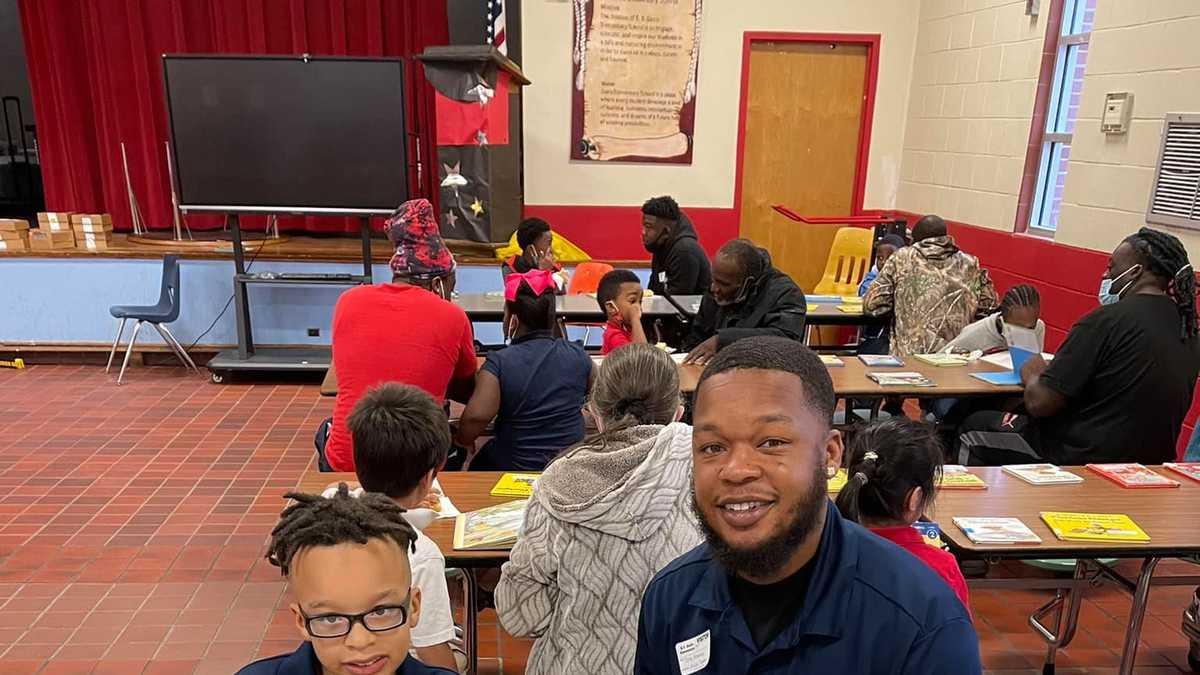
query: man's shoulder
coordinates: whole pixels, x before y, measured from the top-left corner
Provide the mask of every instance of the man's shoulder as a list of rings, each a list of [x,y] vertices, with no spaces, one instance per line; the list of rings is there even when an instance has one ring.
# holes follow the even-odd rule
[[[304,642],[293,652],[262,659],[253,662],[245,666],[236,673],[236,675],[306,675],[310,674],[317,675],[317,671],[314,667],[315,654],[310,642]]]
[[[847,535],[858,538],[858,560],[854,581],[867,594],[863,599],[873,604],[882,603],[892,608],[896,619],[911,621],[922,632],[933,629],[947,621],[967,617],[966,611],[950,586],[926,563],[896,544],[857,526],[846,528]],[[880,612],[870,612],[875,616],[883,618]]]
[[[674,560],[656,574],[652,579],[646,590],[645,594],[648,598],[652,593],[664,593],[669,597],[687,598],[679,592],[695,586],[712,563],[712,555],[707,543],[702,543]]]

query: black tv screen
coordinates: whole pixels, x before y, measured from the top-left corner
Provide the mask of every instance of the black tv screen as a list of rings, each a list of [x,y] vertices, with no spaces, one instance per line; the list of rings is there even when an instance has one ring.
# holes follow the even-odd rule
[[[181,208],[185,210],[234,212],[243,211],[302,213],[389,213],[408,197],[407,146],[404,119],[403,61],[396,59],[224,56],[187,56],[163,56],[163,63],[174,167]]]

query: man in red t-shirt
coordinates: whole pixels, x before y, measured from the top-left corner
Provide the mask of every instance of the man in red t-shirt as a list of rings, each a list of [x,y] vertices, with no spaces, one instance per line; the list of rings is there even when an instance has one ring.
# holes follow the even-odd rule
[[[364,392],[384,382],[398,382],[422,388],[441,404],[447,396],[465,403],[471,395],[477,368],[471,324],[462,309],[447,300],[454,286],[454,262],[439,234],[429,201],[420,198],[401,205],[386,224],[389,237],[396,249],[390,263],[393,273],[393,283],[352,288],[341,295],[335,305],[332,324],[332,359],[339,386],[333,415],[317,433],[316,444],[321,470],[354,471],[352,438],[344,422]]]

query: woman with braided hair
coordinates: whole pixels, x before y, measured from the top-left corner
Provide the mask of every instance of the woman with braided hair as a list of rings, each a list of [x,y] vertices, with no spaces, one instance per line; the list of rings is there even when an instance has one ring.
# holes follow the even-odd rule
[[[648,344],[629,344],[611,352],[599,368],[587,406],[601,430],[555,458],[537,482],[528,504],[524,526],[494,594],[500,622],[510,635],[536,638],[525,671],[533,675],[623,675],[633,672],[639,607],[643,591],[657,571],[702,541],[691,507],[692,428],[676,422],[681,412],[677,366],[665,352]]]
[[[1076,322],[1051,364],[1035,354],[1021,370],[1026,416],[983,411],[968,418],[959,430],[960,461],[978,464],[1000,464],[1044,460],[1059,464],[1083,464],[1091,462],[1137,462],[1153,464],[1174,460],[1176,443],[1200,370],[1200,343],[1197,339],[1194,271],[1182,243],[1173,235],[1143,227],[1115,248],[1099,286],[1098,298],[1101,306]]]
[[[295,501],[284,509],[272,535],[266,559],[280,568],[295,599],[290,606],[300,636],[305,642],[294,652],[248,664],[237,675],[455,675],[451,670],[428,666],[409,655],[411,628],[418,624],[421,604],[420,590],[413,586],[408,556],[417,535],[403,515],[404,510],[384,495],[369,493],[354,497],[343,482],[331,497],[291,492],[285,497]]]

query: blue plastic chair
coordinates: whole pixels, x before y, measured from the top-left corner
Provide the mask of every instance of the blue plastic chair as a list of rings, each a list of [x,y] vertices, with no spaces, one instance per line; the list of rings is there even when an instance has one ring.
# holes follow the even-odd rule
[[[131,356],[139,330],[144,322],[152,325],[172,350],[188,368],[198,371],[198,368],[186,351],[164,324],[177,320],[180,312],[180,275],[178,255],[168,255],[163,257],[163,265],[160,296],[157,304],[149,306],[116,305],[109,308],[110,314],[121,321],[109,357],[105,373],[109,372],[127,321],[131,319],[136,321],[130,341],[126,349],[122,366],[116,383],[120,385]]]

